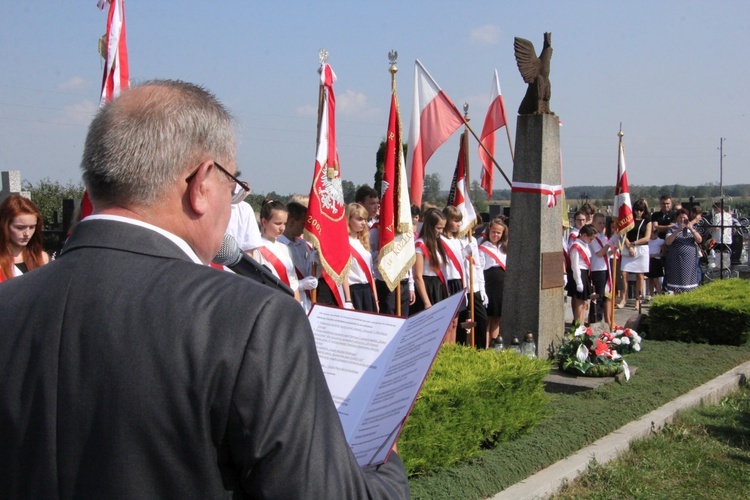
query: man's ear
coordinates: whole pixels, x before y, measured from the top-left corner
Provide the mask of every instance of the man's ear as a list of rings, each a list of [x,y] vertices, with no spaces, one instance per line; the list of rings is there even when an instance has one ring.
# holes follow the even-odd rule
[[[208,178],[211,172],[213,163],[209,160],[202,163],[198,168],[195,174],[188,183],[187,200],[191,208],[196,214],[201,215],[205,214],[209,207],[209,195],[211,187],[208,183]]]

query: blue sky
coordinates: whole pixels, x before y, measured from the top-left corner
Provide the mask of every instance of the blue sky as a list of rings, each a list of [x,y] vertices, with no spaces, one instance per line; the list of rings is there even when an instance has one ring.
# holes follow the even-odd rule
[[[390,86],[387,54],[392,48],[399,52],[397,81],[404,133],[408,134],[415,58],[422,63],[459,108],[468,101],[471,124],[479,134],[490,97],[493,70],[497,68],[514,138],[516,111],[525,91],[513,54],[513,37],[529,38],[539,52],[545,31],[552,32],[552,109],[562,119],[561,140],[565,185],[613,185],[616,176],[617,132],[622,121],[630,184],[639,185],[719,183],[719,140],[725,136],[724,184],[750,183],[750,130],[748,119],[750,72],[747,53],[750,2],[744,1],[461,1],[210,1],[125,0],[131,82],[168,77],[199,83],[214,92],[239,119],[238,167],[256,192],[308,193],[314,165],[318,82],[318,49],[325,48],[338,79],[336,83],[338,142],[343,178],[356,184],[372,183],[376,151],[387,127]],[[103,63],[97,52],[97,40],[106,30],[106,12],[96,8],[96,0],[56,1],[0,0],[0,170],[21,170],[23,178],[34,181],[47,177],[63,182],[80,179],[78,166],[88,123],[97,109]],[[459,137],[456,133],[428,162],[427,173],[439,173],[446,189],[455,166]],[[499,131],[497,159],[510,177],[513,173],[505,132]],[[500,175],[495,175],[495,189],[508,188]],[[472,159],[472,178],[478,179],[478,157]]]

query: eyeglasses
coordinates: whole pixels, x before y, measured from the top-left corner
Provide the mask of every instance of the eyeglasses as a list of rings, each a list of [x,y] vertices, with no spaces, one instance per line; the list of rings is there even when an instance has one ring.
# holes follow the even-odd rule
[[[234,183],[231,201],[232,204],[237,204],[243,201],[245,197],[251,193],[251,189],[248,183],[239,179],[215,161],[212,163],[227,177],[229,181]],[[188,182],[196,175],[200,167],[199,165],[185,180]]]

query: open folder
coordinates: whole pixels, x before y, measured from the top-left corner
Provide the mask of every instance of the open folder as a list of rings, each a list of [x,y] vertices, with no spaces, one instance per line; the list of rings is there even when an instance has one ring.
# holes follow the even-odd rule
[[[407,318],[315,305],[309,315],[319,357],[328,385],[341,420],[346,438],[360,466],[376,465],[385,462],[402,428],[441,345],[443,339],[464,297],[464,292],[460,292],[411,317]]]

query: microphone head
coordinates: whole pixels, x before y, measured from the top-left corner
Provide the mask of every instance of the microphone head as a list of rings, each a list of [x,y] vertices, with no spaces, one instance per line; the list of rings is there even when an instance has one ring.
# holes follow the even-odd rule
[[[212,261],[214,264],[231,267],[237,264],[241,259],[242,253],[235,239],[229,234],[225,234],[224,236],[222,245],[218,252]]]

